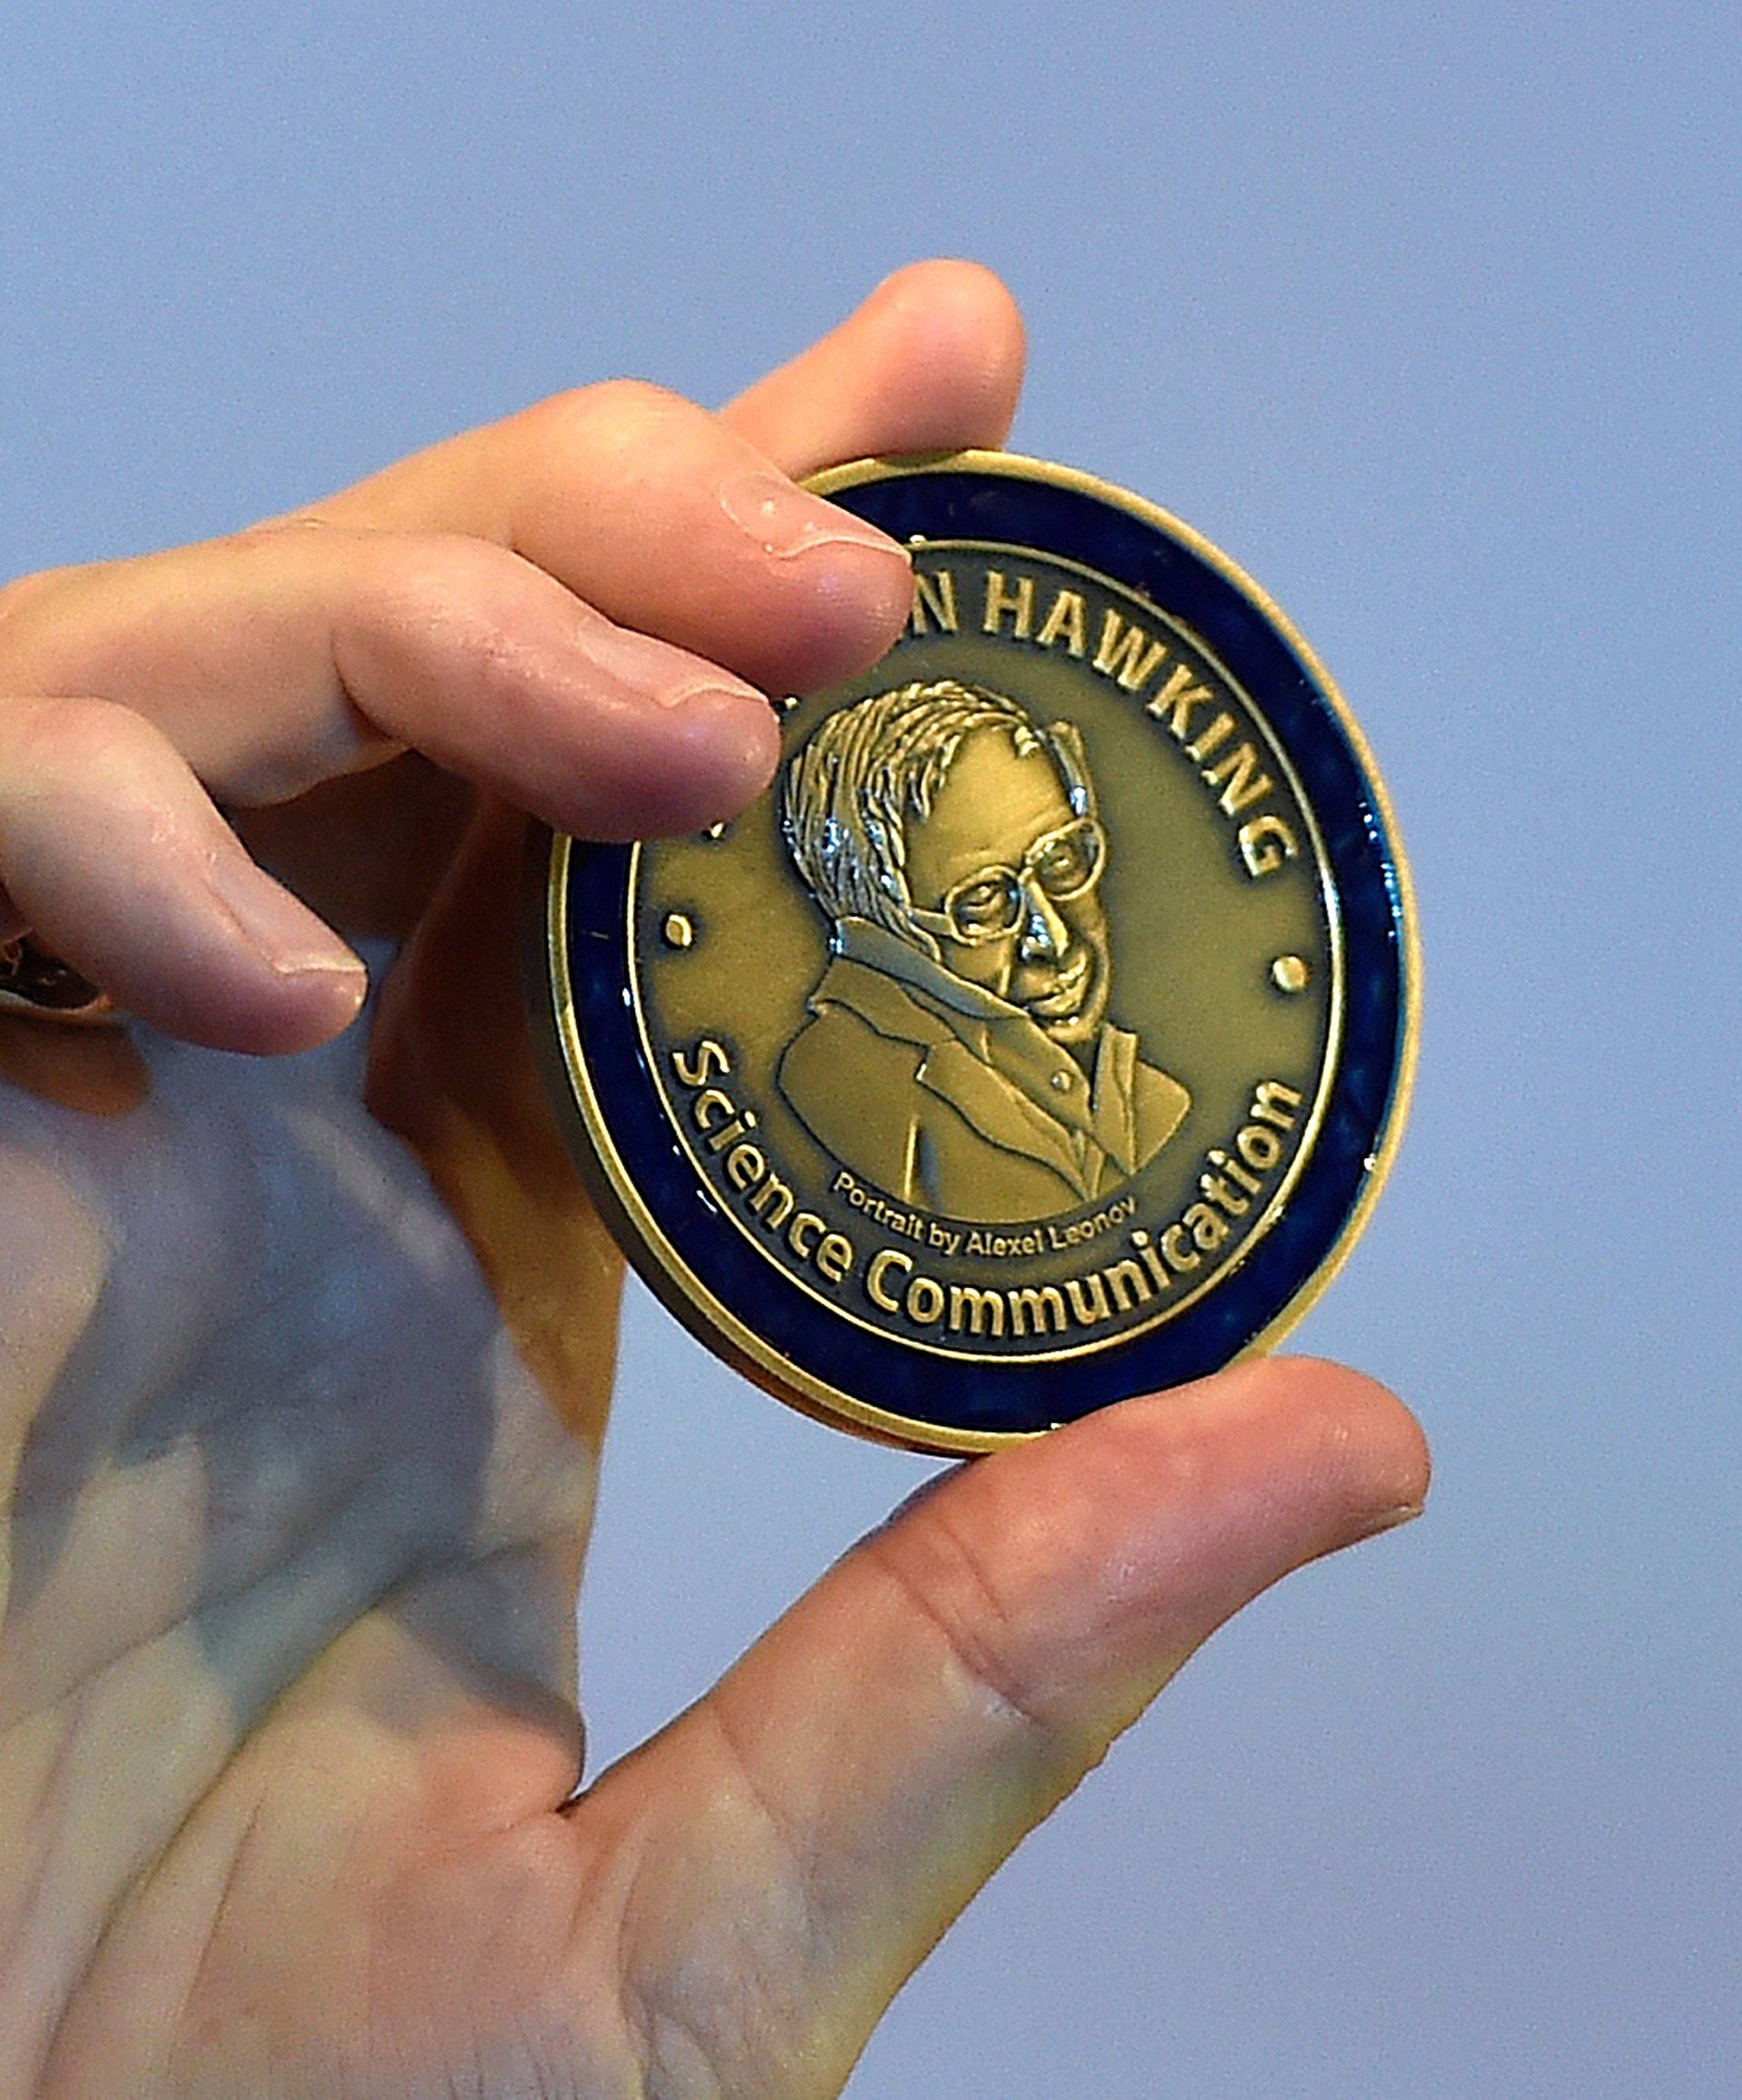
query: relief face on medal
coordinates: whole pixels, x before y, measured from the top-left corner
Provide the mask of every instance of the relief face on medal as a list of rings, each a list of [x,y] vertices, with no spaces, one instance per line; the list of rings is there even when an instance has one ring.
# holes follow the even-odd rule
[[[780,814],[792,861],[828,927],[830,961],[807,999],[808,1018],[780,1060],[777,1084],[799,1119],[832,1156],[877,1190],[950,1218],[1009,1222],[1045,1218],[1112,1191],[1143,1167],[1175,1133],[1191,1103],[1186,1086],[1141,1055],[1137,1036],[1107,1018],[1113,985],[1109,924],[1101,889],[1110,849],[1080,734],[1068,721],[1040,724],[1010,695],[945,678],[873,694],[828,716],[785,770]]]

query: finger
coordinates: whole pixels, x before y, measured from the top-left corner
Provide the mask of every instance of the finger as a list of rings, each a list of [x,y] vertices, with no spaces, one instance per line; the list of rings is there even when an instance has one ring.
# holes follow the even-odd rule
[[[905,554],[840,508],[793,489],[784,476],[866,455],[999,443],[1007,429],[1021,381],[1023,337],[1014,303],[996,279],[975,265],[938,260],[897,272],[828,337],[745,394],[717,419],[657,389],[622,381],[578,390],[426,450],[318,505],[306,515],[348,526],[468,534],[511,546],[614,619],[711,657],[772,692],[817,687],[871,662],[895,640],[912,592]],[[791,651],[808,651],[817,661],[795,665]]]
[[[836,1566],[688,1717],[601,1781],[578,1807],[577,1828],[631,1848],[641,1863],[622,1928],[656,2052],[661,2030],[698,2040],[722,2093],[832,2094],[883,2007],[958,1910],[1029,1828],[1049,1812],[1217,1624],[1292,1567],[1413,1514],[1426,1490],[1426,1456],[1415,1424],[1380,1388],[1327,1365],[1258,1363],[1172,1394],[1129,1404],[960,1470]],[[772,1980],[749,2001],[726,1982],[732,1972]]]
[[[0,635],[0,683],[15,690],[124,700],[160,723],[225,800],[252,803],[288,796],[406,741],[548,815],[538,785],[490,768],[496,753],[584,787],[601,767],[593,810],[565,819],[574,830],[683,829],[726,813],[758,788],[775,757],[772,728],[734,680],[706,677],[710,662],[735,664],[774,690],[821,685],[881,652],[904,617],[909,588],[905,560],[846,515],[788,487],[743,438],[690,407],[644,388],[592,388],[431,450],[321,507],[317,515],[361,531],[266,530],[163,556],[37,577],[8,593]],[[1020,325],[996,281],[966,265],[935,264],[901,273],[817,348],[744,397],[730,413],[799,468],[830,456],[899,445],[995,439],[1007,418],[1020,368]],[[579,750],[534,736],[511,750],[489,702],[504,702],[508,728],[551,726],[551,693],[570,694],[582,676],[599,692],[596,733]],[[694,652],[666,655],[543,585],[539,570],[640,630],[655,629]],[[693,702],[664,721],[641,702],[672,699],[688,687]],[[641,793],[670,783],[670,818],[641,806]]]
[[[463,537],[282,528],[46,580],[17,606],[0,652],[0,672],[23,690],[122,701],[152,719],[223,802],[248,805],[281,800],[408,746],[567,830],[603,839],[693,829],[734,811],[767,780],[778,744],[773,716],[758,691],[684,651],[615,627],[534,566],[502,548]]]
[[[1002,445],[1013,416],[1023,377],[1024,342],[1020,313],[1008,291],[993,273],[973,263],[940,260],[909,266],[886,279],[849,319],[799,357],[752,386],[722,413],[731,427],[796,477],[854,457]]]
[[[661,389],[638,382],[614,381],[565,394],[419,454],[308,511],[307,517],[356,529],[464,534],[512,549],[621,626],[661,636],[775,692],[827,684],[873,663],[893,642],[909,608],[912,574],[905,552],[876,528],[797,486],[719,418]]]
[[[395,963],[383,990],[370,1041],[367,1103],[377,1118],[411,1146],[474,1249],[520,1355],[568,1428],[596,1450],[602,1438],[613,1368],[622,1260],[573,1169],[533,1057],[515,943],[502,937],[520,908],[525,878],[525,821],[497,803],[479,812],[431,906]]]
[[[98,699],[0,702],[0,879],[12,904],[52,950],[144,1020],[195,1042],[245,1051],[290,1051],[311,1046],[339,1032],[357,1013],[367,986],[362,964],[304,906],[252,864],[182,758],[159,731],[130,710]]]

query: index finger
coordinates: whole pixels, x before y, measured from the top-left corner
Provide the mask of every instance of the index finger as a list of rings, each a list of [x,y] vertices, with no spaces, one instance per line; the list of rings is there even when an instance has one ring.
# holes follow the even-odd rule
[[[347,526],[479,536],[514,549],[611,618],[720,662],[768,691],[786,686],[798,660],[813,682],[827,682],[881,653],[905,612],[910,582],[895,545],[842,509],[794,489],[788,478],[848,457],[999,443],[1008,427],[1021,381],[1023,336],[1013,300],[992,273],[966,262],[917,263],[888,279],[843,324],[714,416],[640,383],[614,382],[565,395],[427,449],[299,514]]]

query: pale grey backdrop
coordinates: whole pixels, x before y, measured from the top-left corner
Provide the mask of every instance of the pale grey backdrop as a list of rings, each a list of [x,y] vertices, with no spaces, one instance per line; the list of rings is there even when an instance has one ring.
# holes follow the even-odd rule
[[[1742,2089],[1738,1971],[1737,964],[1738,51],[1734,8],[1688,5],[830,5],[427,0],[275,6],[14,0],[0,52],[0,572],[216,531],[338,484],[412,446],[575,380],[632,371],[715,400],[832,319],[888,267],[929,251],[976,254],[1003,271],[1028,306],[1034,354],[1018,443],[1130,484],[1191,520],[1267,584],[1335,669],[1389,774],[1422,893],[1430,1002],[1414,1130],[1372,1232],[1301,1340],[1370,1366],[1421,1408],[1441,1469],[1431,1516],[1274,1595],[1199,1660],[905,1992],[852,2085],[853,2100],[1042,2095],[1722,2095]],[[714,1369],[638,1300],[584,1630],[598,1749],[610,1756],[670,1713],[924,1469],[806,1424]]]

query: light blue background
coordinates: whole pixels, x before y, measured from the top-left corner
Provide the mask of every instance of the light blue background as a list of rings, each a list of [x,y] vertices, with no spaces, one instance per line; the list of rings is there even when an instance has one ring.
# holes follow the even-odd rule
[[[1737,1467],[1738,606],[1738,26],[1728,6],[884,5],[229,5],[14,0],[0,55],[0,572],[187,539],[320,493],[419,443],[577,380],[630,371],[716,400],[833,319],[887,268],[925,252],[975,254],[1004,272],[1030,312],[1033,373],[1016,442],[1137,487],[1203,529],[1272,589],[1333,668],[1382,758],[1422,897],[1430,994],[1414,1122],[1394,1182],[1355,1260],[1299,1339],[1370,1367],[1416,1402],[1436,1443],[1439,1485],[1425,1522],[1295,1580],[1226,1634],[994,1887],[900,2000],[850,2088],[856,2100],[1027,2095],[1719,2095],[1742,2091]],[[924,1469],[804,1423],[714,1369],[638,1300],[583,1628],[597,1745],[608,1757],[669,1715]]]

